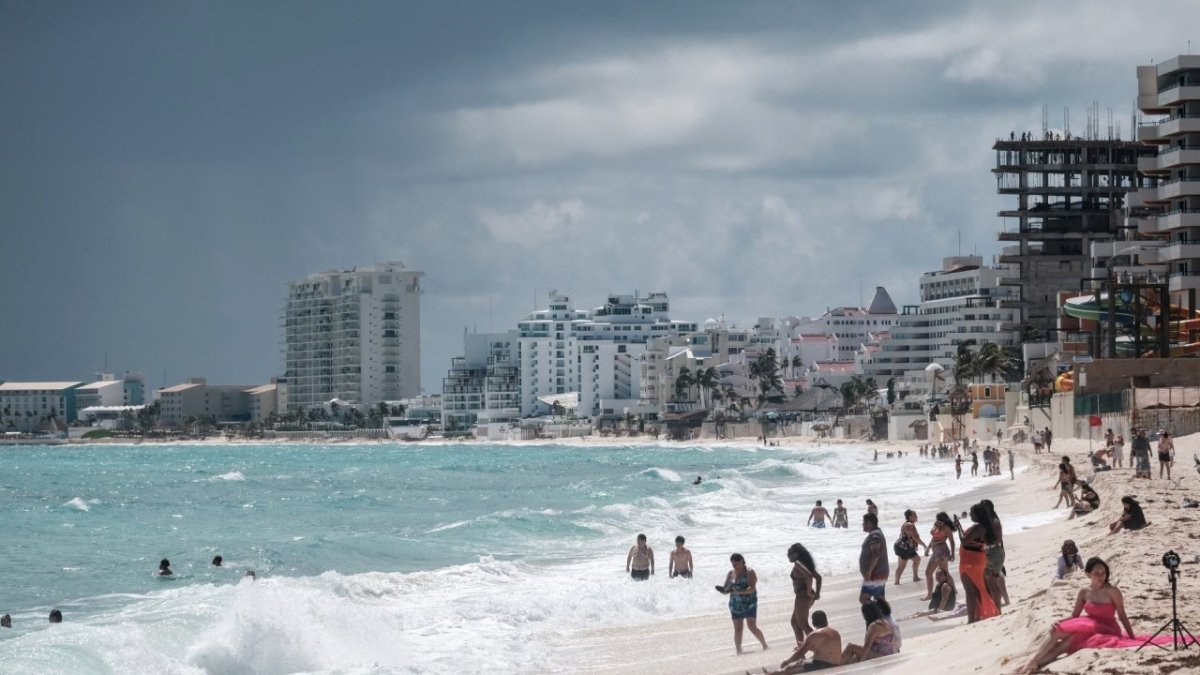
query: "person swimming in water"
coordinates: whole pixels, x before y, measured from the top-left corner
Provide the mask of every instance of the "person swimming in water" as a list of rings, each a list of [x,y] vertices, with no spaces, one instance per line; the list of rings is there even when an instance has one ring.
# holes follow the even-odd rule
[[[216,567],[221,567],[223,563],[223,558],[219,554],[212,559],[212,565]]]
[[[12,628],[11,616],[6,613],[0,619],[0,627],[5,628]]]
[[[157,571],[158,576],[171,576],[173,573],[170,568],[170,564],[169,560],[164,558],[160,562],[158,572]]]
[[[49,623],[54,624],[58,624],[62,622],[62,615],[61,611],[57,609],[53,609],[49,615]]]

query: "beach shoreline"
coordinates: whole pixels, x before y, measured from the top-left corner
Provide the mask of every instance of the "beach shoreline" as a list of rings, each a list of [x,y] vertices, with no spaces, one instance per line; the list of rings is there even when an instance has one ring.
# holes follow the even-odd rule
[[[924,610],[924,557],[921,583],[912,583],[909,570],[899,587],[889,581],[888,596],[905,641],[900,655],[830,672],[857,672],[945,674],[1015,672],[1026,662],[1053,623],[1070,615],[1076,591],[1087,583],[1082,575],[1055,582],[1055,562],[1063,540],[1074,539],[1084,557],[1101,556],[1112,566],[1114,582],[1123,590],[1128,614],[1137,634],[1152,634],[1170,618],[1170,588],[1161,555],[1173,549],[1183,558],[1179,586],[1181,620],[1186,624],[1190,598],[1200,591],[1200,527],[1200,511],[1181,510],[1183,498],[1200,496],[1200,483],[1189,458],[1200,449],[1200,434],[1176,439],[1175,480],[1133,480],[1130,468],[1091,474],[1087,439],[1056,439],[1052,452],[1034,454],[1028,444],[1017,447],[1019,470],[1012,481],[1006,469],[1001,479],[969,477],[969,463],[961,480],[980,480],[980,487],[958,497],[910,506],[920,513],[918,527],[924,537],[936,511],[961,512],[980,499],[992,499],[1005,527],[1007,582],[1011,602],[1000,617],[968,625],[964,616],[937,621],[911,615]],[[760,592],[759,623],[771,648],[764,653],[747,631],[744,655],[734,654],[730,621],[722,599],[714,596],[713,612],[667,620],[643,627],[580,631],[560,636],[551,647],[583,672],[609,674],[643,672],[669,675],[700,672],[739,673],[777,667],[791,652],[795,642],[788,621],[792,604],[790,589],[775,587]],[[1200,668],[1200,648],[1182,651],[1084,650],[1059,660],[1041,672],[1072,673],[1172,672]],[[827,575],[824,593],[812,609],[825,611],[845,643],[863,641],[857,597],[859,581],[855,574]],[[1070,456],[1081,478],[1091,479],[1102,500],[1099,512],[1068,521],[1069,508],[1052,509],[1058,493],[1053,484],[1061,456]],[[1120,515],[1120,496],[1137,494],[1152,525],[1144,530],[1108,536],[1108,524]],[[920,442],[876,444],[882,452],[893,450],[915,451]],[[943,460],[928,460],[954,481],[953,463]],[[793,534],[781,536],[781,551],[795,537],[806,540],[800,523]],[[884,529],[889,545],[897,533]],[[963,598],[955,561],[951,566]],[[820,550],[812,552],[820,567]]]

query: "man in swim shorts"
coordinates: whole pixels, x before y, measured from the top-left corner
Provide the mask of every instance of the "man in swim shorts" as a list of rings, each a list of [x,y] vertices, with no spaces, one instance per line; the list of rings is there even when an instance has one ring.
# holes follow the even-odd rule
[[[769,673],[769,675],[791,675],[795,673],[812,672],[837,667],[840,663],[842,649],[840,633],[828,625],[827,615],[822,610],[812,613],[811,622],[817,629],[807,635],[803,643],[780,665],[780,669]],[[804,658],[810,650],[813,654],[812,661],[805,663]]]
[[[863,531],[868,533],[863,542],[859,562],[860,573],[863,580],[860,595],[860,603],[866,604],[877,598],[884,598],[890,571],[885,537],[878,526],[878,516],[873,513],[863,514]]]
[[[635,581],[647,581],[654,571],[654,562],[653,551],[647,544],[646,534],[638,534],[635,546],[630,549],[627,558],[626,570]]]
[[[808,520],[808,525],[815,528],[825,528],[826,524],[826,519],[830,519],[830,515],[827,509],[822,506],[821,500],[817,500],[815,506],[810,513]]]
[[[690,579],[693,575],[693,561],[691,552],[684,545],[686,539],[682,536],[675,537],[676,548],[670,553],[669,564],[669,578],[681,577]]]

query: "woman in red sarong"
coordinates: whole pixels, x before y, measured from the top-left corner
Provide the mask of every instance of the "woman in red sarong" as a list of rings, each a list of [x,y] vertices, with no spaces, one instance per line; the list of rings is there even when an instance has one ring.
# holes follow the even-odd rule
[[[985,572],[987,565],[986,547],[998,543],[987,508],[981,504],[976,504],[970,508],[970,516],[973,523],[971,527],[964,531],[956,515],[953,520],[960,536],[959,554],[960,558],[960,575],[963,582],[969,623],[998,616],[1000,612],[988,590],[985,581]]]
[[[1056,623],[1035,654],[1020,672],[1033,674],[1063,654],[1071,654],[1081,649],[1120,648],[1137,647],[1147,642],[1148,636],[1135,636],[1125,611],[1121,591],[1109,582],[1109,567],[1103,560],[1093,556],[1085,563],[1085,571],[1089,578],[1089,585],[1079,591],[1071,618]],[[1173,645],[1174,636],[1166,635],[1154,638],[1150,643],[1157,645]],[[1122,626],[1127,637],[1122,637]]]

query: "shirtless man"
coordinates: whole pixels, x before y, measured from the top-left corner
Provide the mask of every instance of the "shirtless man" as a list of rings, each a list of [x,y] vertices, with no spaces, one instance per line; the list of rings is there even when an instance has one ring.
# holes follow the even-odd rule
[[[669,578],[681,577],[690,579],[693,575],[693,561],[691,551],[684,547],[685,539],[682,535],[675,538],[676,548],[671,552],[669,560]]]
[[[831,519],[829,512],[822,506],[822,502],[818,500],[815,507],[812,510],[808,519],[808,525],[817,528],[825,528],[826,524],[826,519]]]
[[[653,551],[647,544],[646,534],[637,534],[637,544],[630,549],[627,557],[626,570],[636,582],[647,580],[654,572],[654,558]]]
[[[794,650],[793,654],[783,661],[778,671],[769,671],[764,667],[763,672],[769,675],[790,675],[797,673],[817,671],[838,666],[841,658],[841,638],[839,633],[829,626],[826,614],[822,610],[812,613],[811,622],[817,629],[807,635],[803,643]],[[804,662],[805,655],[810,651],[814,654],[811,662]]]

